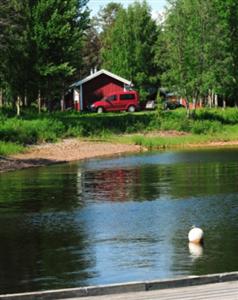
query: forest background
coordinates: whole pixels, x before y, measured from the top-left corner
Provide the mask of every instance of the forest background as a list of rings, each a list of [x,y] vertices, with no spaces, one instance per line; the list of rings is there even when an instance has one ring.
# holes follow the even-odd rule
[[[236,0],[213,0],[209,1],[201,0],[170,0],[164,15],[156,20],[152,18],[151,9],[145,1],[133,3],[124,9],[120,3],[112,2],[101,8],[97,16],[91,16],[87,0],[71,0],[67,1],[53,0],[40,0],[36,1],[28,0],[2,0],[0,8],[0,106],[7,105],[14,103],[19,105],[26,106],[43,101],[49,109],[55,101],[63,99],[69,84],[89,74],[91,68],[104,68],[123,77],[133,81],[143,100],[147,97],[150,91],[161,86],[187,99],[188,102],[203,101],[205,105],[216,106],[220,103],[235,106],[237,102],[238,84],[238,5]]]

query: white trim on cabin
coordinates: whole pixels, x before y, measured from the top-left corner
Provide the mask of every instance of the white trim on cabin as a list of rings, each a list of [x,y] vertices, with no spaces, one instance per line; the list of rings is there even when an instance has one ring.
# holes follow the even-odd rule
[[[108,71],[104,69],[101,69],[101,70],[94,73],[81,80],[74,83],[69,87],[75,87],[80,86],[86,82],[87,82],[93,79],[102,74],[108,75],[108,76],[113,78],[119,81],[124,83],[126,85],[130,86],[132,85],[131,81],[129,81],[123,78]]]

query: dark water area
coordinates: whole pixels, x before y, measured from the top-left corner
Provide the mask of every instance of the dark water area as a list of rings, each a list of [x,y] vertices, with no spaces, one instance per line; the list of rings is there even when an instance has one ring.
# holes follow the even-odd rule
[[[180,276],[206,274],[238,270],[238,150],[234,149],[211,150],[201,150],[151,153],[114,158],[92,160],[82,163],[73,163],[0,174],[0,294],[85,286],[143,280],[162,279]],[[201,226],[205,232],[205,247],[189,247],[186,235],[193,224]]]

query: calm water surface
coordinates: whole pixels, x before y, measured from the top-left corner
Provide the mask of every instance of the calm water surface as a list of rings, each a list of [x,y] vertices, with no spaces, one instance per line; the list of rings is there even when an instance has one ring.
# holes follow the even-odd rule
[[[174,277],[184,275],[194,275],[238,270],[238,150],[232,149],[210,150],[154,153],[109,159],[92,160],[86,162],[40,168],[0,174],[0,294],[8,293],[103,284]],[[187,234],[192,224],[200,225],[206,233],[204,248],[188,247]]]

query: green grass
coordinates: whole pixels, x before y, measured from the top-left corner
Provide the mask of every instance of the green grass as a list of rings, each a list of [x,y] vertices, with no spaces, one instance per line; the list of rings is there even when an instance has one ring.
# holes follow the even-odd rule
[[[0,141],[0,155],[2,156],[6,156],[15,154],[21,152],[23,152],[25,148],[22,146],[14,143],[4,142]]]

